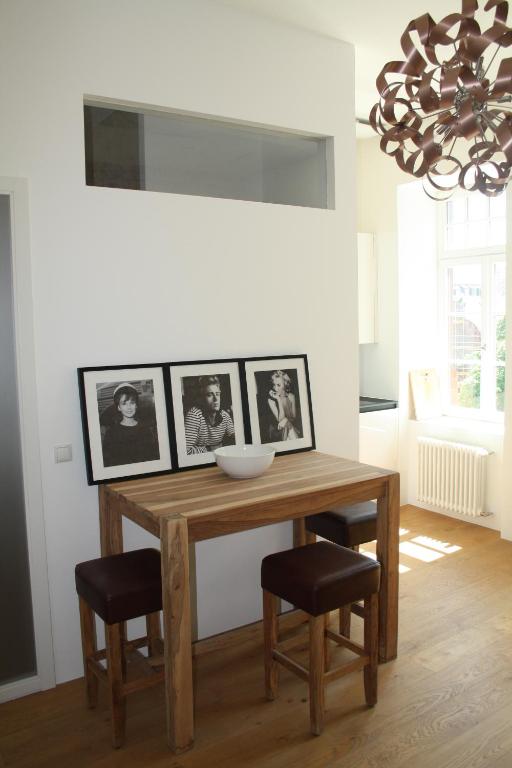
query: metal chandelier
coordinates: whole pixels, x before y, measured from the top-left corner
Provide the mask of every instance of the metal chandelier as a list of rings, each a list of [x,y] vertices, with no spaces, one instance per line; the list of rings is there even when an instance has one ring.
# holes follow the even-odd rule
[[[512,29],[507,25],[508,3],[501,0],[488,0],[483,10],[494,12],[490,25],[484,32],[475,18],[478,7],[478,0],[462,0],[462,12],[448,15],[436,24],[428,12],[411,21],[400,38],[405,60],[387,62],[375,81],[381,98],[370,112],[370,122],[374,130],[381,135],[380,148],[387,154],[394,157],[399,167],[406,172],[422,179],[426,194],[437,200],[446,200],[457,187],[491,196],[499,195],[509,182],[512,166],[512,58],[503,57],[504,50],[512,45]]]

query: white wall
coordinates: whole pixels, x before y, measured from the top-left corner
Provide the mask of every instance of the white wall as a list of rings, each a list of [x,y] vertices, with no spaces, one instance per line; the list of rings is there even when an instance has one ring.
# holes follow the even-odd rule
[[[21,0],[0,3],[0,89],[3,118],[0,122],[0,168],[3,175],[29,178],[34,318],[44,505],[56,674],[58,682],[81,675],[78,618],[73,580],[74,563],[98,555],[97,490],[86,485],[76,377],[77,366],[302,352],[309,354],[317,446],[322,450],[356,458],[358,375],[355,231],[355,199],[345,191],[355,188],[353,49],[345,44],[271,22],[204,0],[68,0]],[[84,93],[335,136],[338,209],[321,210],[85,186],[82,106]],[[199,630],[204,635],[259,616],[258,566],[261,556],[290,540],[287,527],[284,533],[271,529],[236,536],[237,557],[225,538],[198,546]],[[56,465],[53,461],[53,445],[72,443],[74,462]],[[214,617],[227,598],[222,585],[236,583],[238,591],[219,626]],[[127,525],[127,545],[137,546],[149,538]],[[219,299],[216,310],[206,316],[203,307],[214,288]]]

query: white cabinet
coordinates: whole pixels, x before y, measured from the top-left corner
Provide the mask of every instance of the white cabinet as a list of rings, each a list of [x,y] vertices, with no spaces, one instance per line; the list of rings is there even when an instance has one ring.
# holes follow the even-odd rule
[[[373,343],[376,341],[376,314],[377,274],[376,259],[374,249],[374,235],[367,233],[357,233],[358,261],[358,297],[359,319],[359,344]]]
[[[369,412],[360,414],[360,433],[359,460],[364,463],[388,469],[397,470],[398,466],[398,408]]]

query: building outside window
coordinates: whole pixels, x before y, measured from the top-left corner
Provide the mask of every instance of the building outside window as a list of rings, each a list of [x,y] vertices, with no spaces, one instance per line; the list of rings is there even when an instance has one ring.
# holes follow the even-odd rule
[[[505,280],[506,200],[505,193],[490,199],[476,192],[456,196],[440,207],[439,261],[440,287],[440,333],[442,352],[441,381],[445,414],[499,421],[503,419],[505,375]]]

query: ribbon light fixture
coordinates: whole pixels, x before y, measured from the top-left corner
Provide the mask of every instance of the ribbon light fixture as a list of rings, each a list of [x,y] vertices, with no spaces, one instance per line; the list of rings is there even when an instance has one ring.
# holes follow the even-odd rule
[[[428,13],[410,21],[401,38],[401,46],[405,56],[404,61],[391,61],[384,66],[376,80],[380,99],[370,112],[370,124],[381,137],[380,148],[395,159],[399,167],[406,172],[422,179],[426,193],[435,200],[446,200],[458,186],[468,191],[479,191],[488,196],[496,196],[504,190],[512,174],[512,60],[499,55],[512,44],[512,29],[507,25],[508,3],[501,0],[488,0],[483,10],[494,12],[490,27],[483,31],[474,16],[478,8],[478,0],[462,0],[462,12],[448,15],[437,24]]]

